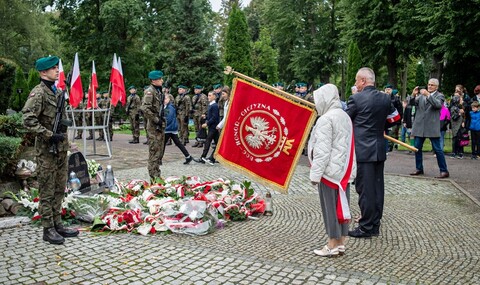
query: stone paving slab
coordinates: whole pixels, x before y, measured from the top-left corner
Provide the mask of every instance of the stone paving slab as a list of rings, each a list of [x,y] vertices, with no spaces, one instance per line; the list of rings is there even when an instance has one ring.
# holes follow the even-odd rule
[[[274,215],[256,220],[231,223],[224,229],[205,236],[194,237],[175,234],[147,236],[123,233],[106,235],[84,232],[77,238],[68,239],[63,246],[54,246],[41,241],[41,228],[30,225],[0,230],[0,248],[4,249],[0,261],[0,284],[114,284],[479,284],[480,228],[480,208],[448,181],[443,181],[386,175],[385,211],[380,237],[368,239],[348,239],[346,256],[335,258],[322,258],[314,255],[312,251],[324,245],[326,241],[317,191],[308,181],[308,167],[298,166],[293,177],[289,194],[273,194]],[[162,168],[162,175],[199,175],[204,181],[221,177],[241,181],[246,180],[243,176],[225,169],[219,164],[212,166],[200,164],[183,165],[181,160],[166,163]],[[146,168],[142,167],[114,172],[119,179],[126,182],[134,178],[148,179]],[[358,197],[352,187],[351,205],[353,214],[358,214]],[[253,182],[255,189],[263,193],[267,188]]]

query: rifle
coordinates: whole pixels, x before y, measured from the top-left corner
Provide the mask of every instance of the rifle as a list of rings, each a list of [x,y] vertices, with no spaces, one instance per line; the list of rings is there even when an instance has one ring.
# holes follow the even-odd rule
[[[156,126],[156,131],[162,131],[163,128],[162,127],[164,120],[165,122],[164,111],[164,104],[165,96],[162,91],[161,89],[160,92],[160,104],[159,117],[159,121],[157,125]]]
[[[58,98],[55,119],[52,131],[55,135],[56,134],[60,133],[60,125],[67,126],[65,127],[72,126],[72,120],[62,119],[64,108],[65,110],[65,96],[67,89],[66,87],[62,92],[61,96]],[[58,153],[58,147],[57,143],[53,143],[50,148],[49,152],[54,154],[57,155]],[[71,81],[71,71],[68,75],[66,81],[65,79],[66,86],[69,86]]]

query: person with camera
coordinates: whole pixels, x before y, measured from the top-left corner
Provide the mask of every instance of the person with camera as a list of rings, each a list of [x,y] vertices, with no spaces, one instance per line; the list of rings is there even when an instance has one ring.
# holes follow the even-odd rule
[[[423,160],[423,154],[422,150],[425,139],[429,138],[436,156],[438,167],[439,165],[440,174],[435,178],[448,178],[449,174],[443,150],[440,144],[440,111],[444,103],[445,99],[444,95],[438,91],[439,83],[438,79],[432,78],[428,81],[428,87],[415,87],[412,93],[412,97],[410,103],[416,110],[412,128],[412,134],[415,138],[415,146],[418,150],[415,154],[415,158],[416,170],[409,175],[424,175]]]
[[[64,237],[76,237],[79,233],[78,229],[64,227],[61,218],[61,213],[67,179],[67,154],[68,148],[67,129],[66,124],[58,124],[59,131],[53,133],[57,111],[57,107],[61,101],[58,99],[64,94],[55,88],[55,82],[59,76],[59,67],[58,69],[59,58],[55,56],[51,56],[37,59],[35,66],[40,75],[41,82],[33,88],[22,110],[23,116],[23,125],[27,130],[36,134],[35,142],[37,169],[37,180],[39,184],[39,204],[38,211],[41,217],[41,222],[43,229],[43,240],[53,244],[64,244]],[[63,118],[59,121],[65,121],[66,115],[64,111],[59,118]]]
[[[148,141],[149,150],[148,169],[149,175],[152,183],[156,182],[156,179],[161,177],[161,172],[160,167],[163,153],[164,153],[165,126],[164,109],[164,95],[162,92],[163,76],[163,72],[158,70],[153,70],[148,75],[151,84],[144,90],[144,96],[141,109],[145,117],[148,121],[147,125]]]

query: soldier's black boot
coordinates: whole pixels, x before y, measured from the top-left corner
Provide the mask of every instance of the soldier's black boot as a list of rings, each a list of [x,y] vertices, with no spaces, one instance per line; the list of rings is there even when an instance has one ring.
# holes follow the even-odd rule
[[[139,138],[135,138],[131,141],[128,142],[131,144],[138,144],[139,142]]]
[[[55,229],[55,227],[51,227],[47,228],[44,228],[43,233],[43,240],[48,242],[51,244],[59,244],[57,245],[63,244],[65,240]]]
[[[87,140],[92,140],[93,138],[94,137],[90,136],[85,139]]]
[[[77,229],[73,228],[69,228],[65,227],[61,224],[56,224],[55,227],[56,232],[62,236],[63,237],[74,237],[78,236],[79,232]]]
[[[75,138],[76,139],[82,139],[82,135],[78,134]]]
[[[149,141],[148,140],[148,139],[142,144],[147,145]]]

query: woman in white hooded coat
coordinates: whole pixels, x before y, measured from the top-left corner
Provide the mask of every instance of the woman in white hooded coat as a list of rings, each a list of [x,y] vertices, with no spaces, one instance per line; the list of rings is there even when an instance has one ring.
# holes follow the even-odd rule
[[[329,242],[321,249],[313,250],[316,255],[328,257],[342,255],[345,251],[345,238],[348,234],[348,223],[351,218],[349,207],[350,183],[354,180],[356,173],[356,166],[352,123],[350,118],[342,109],[337,87],[332,84],[327,84],[314,91],[314,101],[319,118],[312,130],[308,146],[308,156],[311,164],[310,177],[312,184],[318,185],[322,214]]]

